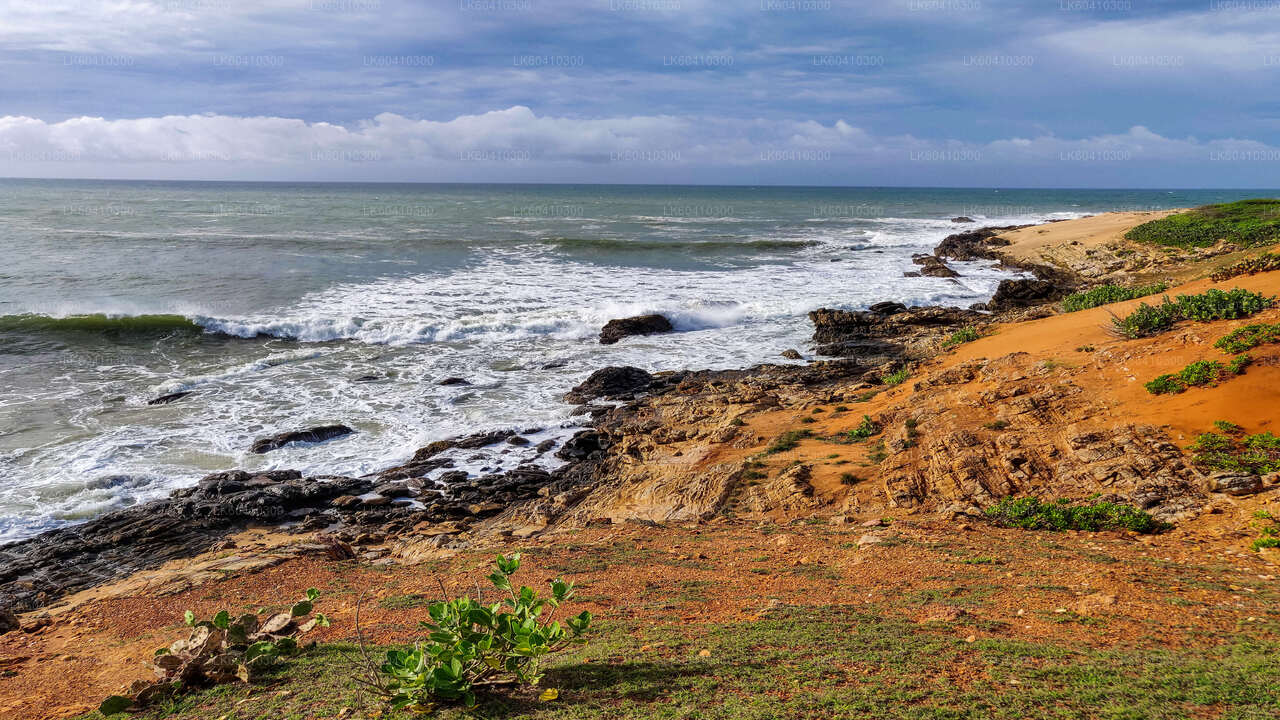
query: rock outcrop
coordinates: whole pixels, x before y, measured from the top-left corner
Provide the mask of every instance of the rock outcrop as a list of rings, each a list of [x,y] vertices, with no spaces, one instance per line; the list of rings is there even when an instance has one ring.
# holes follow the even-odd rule
[[[325,441],[350,434],[356,431],[346,425],[328,425],[314,427],[309,429],[283,432],[269,437],[258,439],[252,444],[250,451],[257,454],[262,454],[296,443],[313,443]]]
[[[599,340],[600,344],[614,344],[626,337],[640,335],[647,335],[671,332],[673,328],[672,324],[666,317],[659,314],[651,314],[611,320],[601,329]]]
[[[577,404],[587,403],[597,399],[614,399],[631,395],[648,387],[654,381],[654,376],[642,369],[630,366],[610,366],[593,372],[587,379],[575,387],[563,397],[566,402]]]
[[[976,311],[947,307],[918,307],[902,309],[896,304],[878,306],[888,312],[821,309],[809,312],[809,317],[815,328],[813,337],[818,354],[829,356],[846,356],[859,358],[875,364],[891,361],[919,359],[933,354],[943,336],[960,328],[989,322],[989,317]]]

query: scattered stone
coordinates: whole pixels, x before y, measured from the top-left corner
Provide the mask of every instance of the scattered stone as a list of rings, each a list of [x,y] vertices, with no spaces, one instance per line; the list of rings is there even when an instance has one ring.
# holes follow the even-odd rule
[[[353,429],[346,425],[337,425],[319,426],[304,430],[283,432],[273,436],[256,440],[251,446],[250,451],[257,454],[262,454],[295,443],[314,443],[321,442],[353,433]]]
[[[958,607],[946,605],[940,605],[929,608],[921,620],[921,622],[954,622],[965,616],[968,613],[963,609]]]
[[[646,335],[671,332],[674,328],[667,318],[659,314],[651,314],[626,318],[610,320],[601,330],[599,340],[600,344],[608,345],[616,343],[625,337],[639,335]]]
[[[879,544],[884,543],[884,537],[880,535],[867,533],[858,539],[857,544],[860,547],[868,545]]]
[[[1077,604],[1076,610],[1079,615],[1094,615],[1106,608],[1116,605],[1118,599],[1116,595],[1103,592],[1096,592],[1080,599]]]

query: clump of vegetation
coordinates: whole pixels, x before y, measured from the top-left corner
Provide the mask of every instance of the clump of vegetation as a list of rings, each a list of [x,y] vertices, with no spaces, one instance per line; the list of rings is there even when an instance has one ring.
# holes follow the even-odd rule
[[[905,367],[887,375],[882,376],[881,380],[884,385],[891,386],[895,386],[904,382],[910,377],[910,373],[909,369]]]
[[[325,615],[312,612],[319,593],[315,588],[308,590],[305,598],[293,604],[289,610],[272,615],[264,621],[256,613],[246,613],[234,619],[227,610],[218,611],[210,620],[198,620],[191,610],[185,612],[185,624],[192,628],[189,636],[156,651],[149,665],[159,679],[150,682],[141,680],[132,685],[128,694],[110,696],[101,703],[99,710],[103,715],[114,715],[129,709],[146,707],[169,698],[181,691],[238,681],[249,682],[266,669],[275,665],[281,657],[296,654],[300,649],[298,638],[318,626],[327,627],[330,623]]]
[[[1127,287],[1109,284],[1093,288],[1089,290],[1072,294],[1063,299],[1063,312],[1074,312],[1114,303],[1148,296],[1163,292],[1169,288],[1168,283],[1160,282],[1146,285]]]
[[[853,485],[858,483],[861,479],[855,474],[851,472],[843,472],[840,476],[840,482],[844,485]]]
[[[850,409],[844,405],[838,405],[834,408],[834,412],[838,413],[842,412],[846,412]]]
[[[799,422],[806,424],[810,424],[818,422],[817,420],[811,416],[806,416],[801,418]]]
[[[951,348],[965,343],[974,341],[979,339],[981,335],[977,329],[971,326],[968,326],[951,334],[942,344],[943,348]]]
[[[1280,341],[1280,324],[1257,323],[1244,326],[1229,333],[1216,341],[1214,346],[1226,353],[1231,354],[1241,353],[1263,344],[1273,343]]]
[[[874,464],[878,464],[888,457],[886,448],[883,438],[872,445],[869,450],[867,455],[868,461]]]
[[[543,658],[573,645],[587,642],[580,636],[588,630],[593,616],[587,610],[566,619],[564,624],[543,617],[544,611],[553,611],[574,596],[574,585],[559,579],[550,581],[551,596],[542,597],[529,587],[514,588],[509,578],[520,568],[520,553],[496,557],[495,570],[488,578],[497,591],[508,595],[491,605],[465,596],[431,605],[428,611],[431,620],[420,623],[429,632],[428,643],[420,643],[410,650],[390,650],[369,681],[386,696],[393,707],[429,710],[439,701],[460,702],[469,707],[474,705],[476,688],[505,684],[537,685],[543,677],[540,664]],[[540,695],[543,700],[555,699],[557,691],[549,688]]]
[[[857,396],[854,401],[860,403],[868,402],[876,397],[881,391],[878,389],[867,391]]]
[[[1006,429],[1010,423],[1004,420],[996,420],[984,424],[983,427],[992,430],[998,431]]]
[[[1265,548],[1280,548],[1280,520],[1266,510],[1258,510],[1254,516],[1259,521],[1260,536],[1251,543],[1251,547],[1255,552]]]
[[[857,441],[868,439],[880,431],[880,426],[872,420],[869,416],[864,414],[862,422],[857,426],[848,432],[850,439]]]
[[[799,445],[800,440],[810,437],[812,433],[808,430],[791,430],[779,435],[764,451],[765,454],[774,454],[791,450],[795,448]]]
[[[1092,345],[1087,344],[1085,345],[1081,345],[1074,349],[1078,352],[1092,353],[1097,349]]]
[[[1232,359],[1227,365],[1214,361],[1203,360],[1192,362],[1177,373],[1161,375],[1144,385],[1151,394],[1173,394],[1182,393],[1190,387],[1211,385],[1237,375],[1243,374],[1245,370],[1252,361],[1249,355],[1241,355]]]
[[[1240,435],[1244,433],[1242,426],[1225,420],[1218,420],[1213,423],[1216,430],[1229,435]]]
[[[1199,435],[1188,448],[1193,454],[1193,462],[1207,469],[1258,474],[1280,472],[1280,438],[1268,432],[1246,435],[1243,430],[1233,424],[1220,425],[1214,423],[1223,434],[1209,432]]]
[[[1251,275],[1271,271],[1280,270],[1280,254],[1268,252],[1251,259],[1243,260],[1218,270],[1211,274],[1211,279],[1218,282],[1224,281],[1242,275]]]
[[[1205,206],[1138,225],[1125,233],[1125,238],[1132,241],[1176,248],[1210,247],[1223,240],[1246,246],[1262,245],[1280,241],[1280,199],[1250,199],[1237,202]]]
[[[740,417],[733,417],[729,422],[729,426],[739,427],[743,426],[747,423]]]
[[[1154,306],[1143,303],[1125,318],[1113,317],[1113,323],[1118,333],[1130,339],[1152,335],[1166,330],[1181,320],[1193,320],[1201,322],[1248,317],[1273,305],[1276,299],[1251,291],[1238,288],[1230,291],[1211,289],[1197,295],[1181,295],[1173,302],[1166,296],[1161,304]]]
[[[1150,533],[1165,529],[1167,525],[1158,521],[1149,514],[1129,505],[1104,501],[1076,505],[1064,498],[1048,503],[1033,497],[1007,497],[985,510],[986,516],[998,525],[1033,530],[1075,530],[1094,531],[1122,529],[1143,533]]]

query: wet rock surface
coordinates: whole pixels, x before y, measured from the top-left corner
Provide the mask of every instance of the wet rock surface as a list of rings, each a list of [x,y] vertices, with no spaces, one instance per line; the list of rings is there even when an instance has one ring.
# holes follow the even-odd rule
[[[613,399],[645,389],[653,382],[654,376],[642,369],[630,366],[611,366],[595,371],[585,380],[564,396],[565,401],[574,404],[585,404],[597,399]]]
[[[813,340],[817,345],[816,350],[820,355],[856,357],[874,363],[926,357],[934,352],[942,336],[962,327],[989,322],[989,317],[977,311],[935,306],[906,308],[891,303],[876,305],[884,312],[822,309],[809,312],[809,317],[815,326]]]
[[[640,335],[647,335],[671,332],[674,328],[666,317],[659,314],[650,314],[639,316],[611,320],[602,328],[599,338],[600,345],[614,344],[626,337]]]
[[[257,454],[262,454],[296,443],[310,443],[321,442],[354,433],[354,429],[344,425],[335,425],[319,426],[308,429],[284,432],[269,437],[258,439],[252,444],[250,451]]]

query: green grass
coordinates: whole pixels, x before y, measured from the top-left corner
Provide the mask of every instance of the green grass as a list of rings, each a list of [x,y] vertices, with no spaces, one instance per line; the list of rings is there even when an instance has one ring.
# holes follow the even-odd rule
[[[976,328],[969,326],[955,332],[950,335],[943,343],[943,348],[949,348],[980,339],[982,336]]]
[[[849,437],[854,440],[863,440],[871,437],[880,431],[880,427],[866,414],[858,426],[848,432]]]
[[[1280,547],[1280,520],[1266,510],[1258,510],[1254,517],[1259,521],[1258,525],[1261,535],[1251,543],[1251,547],[1255,552],[1263,549]]]
[[[1136,242],[1183,249],[1212,246],[1222,240],[1245,246],[1257,246],[1280,241],[1280,199],[1251,199],[1225,204],[1209,205],[1142,224],[1127,231],[1124,238]]]
[[[1193,462],[1205,468],[1216,470],[1262,474],[1280,471],[1280,438],[1268,432],[1246,435],[1239,430],[1237,425],[1235,430],[1224,430],[1225,434],[1210,432],[1200,434],[1188,448],[1192,452]]]
[[[881,379],[883,384],[889,386],[895,386],[904,382],[910,377],[910,373],[909,369],[904,367],[899,370],[884,376]]]
[[[1201,322],[1248,317],[1274,305],[1276,297],[1269,297],[1247,290],[1238,288],[1228,291],[1211,289],[1197,295],[1179,295],[1176,300],[1171,300],[1166,296],[1161,304],[1153,306],[1144,303],[1124,318],[1116,317],[1112,321],[1118,333],[1130,339],[1148,336],[1167,330],[1181,320],[1192,320]]]
[[[1097,287],[1067,296],[1063,301],[1063,312],[1074,312],[1114,303],[1152,295],[1163,292],[1169,288],[1168,283],[1161,282],[1147,285],[1127,287],[1110,284]]]
[[[811,431],[807,430],[791,430],[779,435],[763,452],[766,454],[774,454],[792,450],[798,446],[800,441],[811,436]]]
[[[559,690],[559,700],[538,703],[536,690],[482,692],[475,710],[444,706],[431,716],[448,720],[485,717],[495,720],[731,720],[822,719],[911,720],[1105,718],[1112,720],[1170,720],[1189,717],[1271,718],[1280,713],[1280,642],[1249,628],[1198,645],[1172,648],[1137,638],[1102,649],[1052,640],[1033,642],[1006,637],[996,625],[969,644],[951,623],[916,624],[874,605],[782,607],[749,621],[655,626],[630,622],[604,623],[586,647],[551,664],[541,686]],[[354,647],[326,645],[295,660],[289,669],[253,686],[229,685],[188,695],[168,706],[130,717],[140,720],[297,720],[338,717],[345,709],[352,717],[367,717],[381,706],[354,681]],[[423,716],[404,711],[386,711],[382,720],[406,720]]]
[[[1007,497],[985,510],[986,516],[999,525],[1032,530],[1078,530],[1093,531],[1121,529],[1144,533],[1156,532],[1167,527],[1147,513],[1132,506],[1104,501],[1099,501],[1086,504],[1075,504],[1063,498],[1053,502],[1045,502],[1033,497]]]
[[[1228,354],[1242,353],[1263,344],[1280,342],[1280,324],[1257,323],[1244,326],[1229,333],[1216,341],[1213,346]]]

